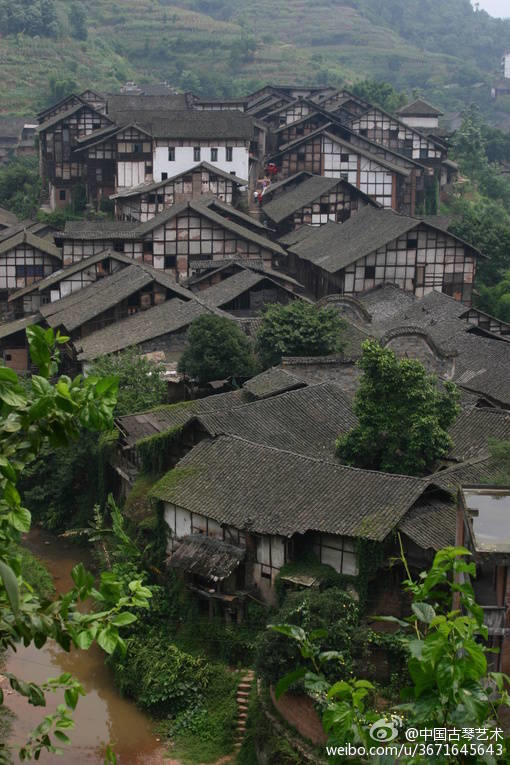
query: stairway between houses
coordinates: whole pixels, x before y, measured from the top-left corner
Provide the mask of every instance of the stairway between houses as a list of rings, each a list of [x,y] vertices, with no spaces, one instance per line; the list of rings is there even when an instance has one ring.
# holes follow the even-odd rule
[[[237,697],[238,717],[235,742],[235,749],[239,750],[242,744],[245,733],[248,714],[249,699],[252,686],[256,676],[252,670],[248,670],[242,676],[237,691]]]

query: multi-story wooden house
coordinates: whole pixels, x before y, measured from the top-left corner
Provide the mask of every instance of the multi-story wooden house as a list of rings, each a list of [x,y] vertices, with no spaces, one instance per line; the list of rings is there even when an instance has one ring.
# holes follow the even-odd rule
[[[267,237],[267,229],[258,221],[215,199],[177,203],[143,223],[123,221],[68,221],[65,230],[56,240],[62,245],[63,263],[67,265],[109,249],[171,273],[178,280],[184,280],[194,273],[211,267],[212,262],[233,259],[258,259],[271,267],[274,259],[285,258],[285,253],[280,246]]]
[[[184,171],[173,177],[162,181],[150,183],[119,191],[111,197],[115,202],[115,216],[117,220],[145,222],[174,204],[193,199],[197,199],[204,195],[213,196],[230,205],[234,205],[240,200],[240,189],[248,185],[248,181],[226,172],[206,162],[202,162],[188,171]]]
[[[439,128],[439,118],[443,116],[443,112],[438,109],[422,98],[419,98],[411,103],[399,108],[396,112],[401,121],[410,127],[415,128],[426,134]]]
[[[369,204],[377,206],[373,199],[353,185],[344,180],[300,173],[296,178],[291,188],[283,189],[270,201],[263,196],[261,214],[275,226],[279,237],[304,224],[312,226],[322,226],[330,221],[342,223],[358,210]]]
[[[49,275],[61,267],[62,261],[61,251],[49,239],[40,237],[25,230],[22,230],[0,242],[0,310],[5,311],[7,307],[8,296],[21,288],[27,287]]]
[[[113,121],[80,99],[77,103],[44,120],[39,127],[40,160],[43,183],[48,185],[50,205],[53,209],[71,204],[73,189],[82,182],[84,171],[82,157],[74,152],[78,138],[110,126]]]
[[[280,239],[289,251],[288,270],[318,298],[331,293],[353,295],[362,293],[386,282],[395,284],[421,297],[435,290],[445,293],[470,306],[477,262],[481,253],[454,235],[427,222],[367,206],[343,224],[330,223],[318,228],[304,226]]]

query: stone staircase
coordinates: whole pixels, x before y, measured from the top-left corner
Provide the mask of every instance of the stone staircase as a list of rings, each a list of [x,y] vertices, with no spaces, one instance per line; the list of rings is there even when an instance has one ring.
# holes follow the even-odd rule
[[[246,670],[242,675],[238,686],[237,693],[238,719],[235,740],[235,750],[238,751],[242,744],[246,730],[246,726],[248,714],[248,709],[250,693],[255,679],[255,673],[251,670]]]

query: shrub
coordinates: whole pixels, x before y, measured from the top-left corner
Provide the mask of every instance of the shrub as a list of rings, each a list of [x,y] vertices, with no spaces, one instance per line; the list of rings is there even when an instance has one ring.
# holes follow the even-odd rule
[[[288,594],[284,604],[272,620],[275,624],[285,623],[299,626],[308,631],[323,629],[327,631],[327,635],[321,640],[321,649],[339,651],[342,655],[342,661],[340,665],[340,673],[342,677],[349,675],[352,669],[352,643],[359,624],[359,613],[357,604],[347,593],[338,588],[332,588],[322,592],[312,590]],[[299,662],[299,649],[293,643],[277,633],[268,630],[261,634],[257,642],[256,659],[255,663],[258,672],[268,683],[274,683],[286,674],[294,669]],[[331,664],[331,673],[336,679],[339,675],[339,663],[334,660]]]

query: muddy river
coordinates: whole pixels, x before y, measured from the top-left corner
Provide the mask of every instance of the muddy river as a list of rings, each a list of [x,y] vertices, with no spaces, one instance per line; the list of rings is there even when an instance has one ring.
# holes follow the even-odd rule
[[[41,682],[69,671],[82,683],[87,696],[80,699],[74,715],[76,727],[70,731],[72,746],[62,747],[64,757],[44,752],[39,760],[44,765],[102,765],[105,746],[109,743],[113,745],[120,765],[160,765],[171,762],[165,758],[149,720],[134,704],[120,696],[115,687],[112,674],[104,664],[104,654],[95,644],[88,652],[75,650],[67,653],[54,643],[49,642],[39,651],[32,646],[8,653],[6,670],[26,680]],[[72,585],[70,573],[74,565],[81,560],[87,565],[89,551],[35,528],[26,539],[26,546],[46,565],[53,577],[58,592],[68,591]],[[13,747],[24,742],[29,732],[42,718],[46,712],[44,708],[30,706],[24,698],[9,690],[5,680],[2,684],[6,693],[6,703],[16,715],[13,724],[11,742]],[[63,701],[63,694],[48,694],[47,710],[52,711]]]

